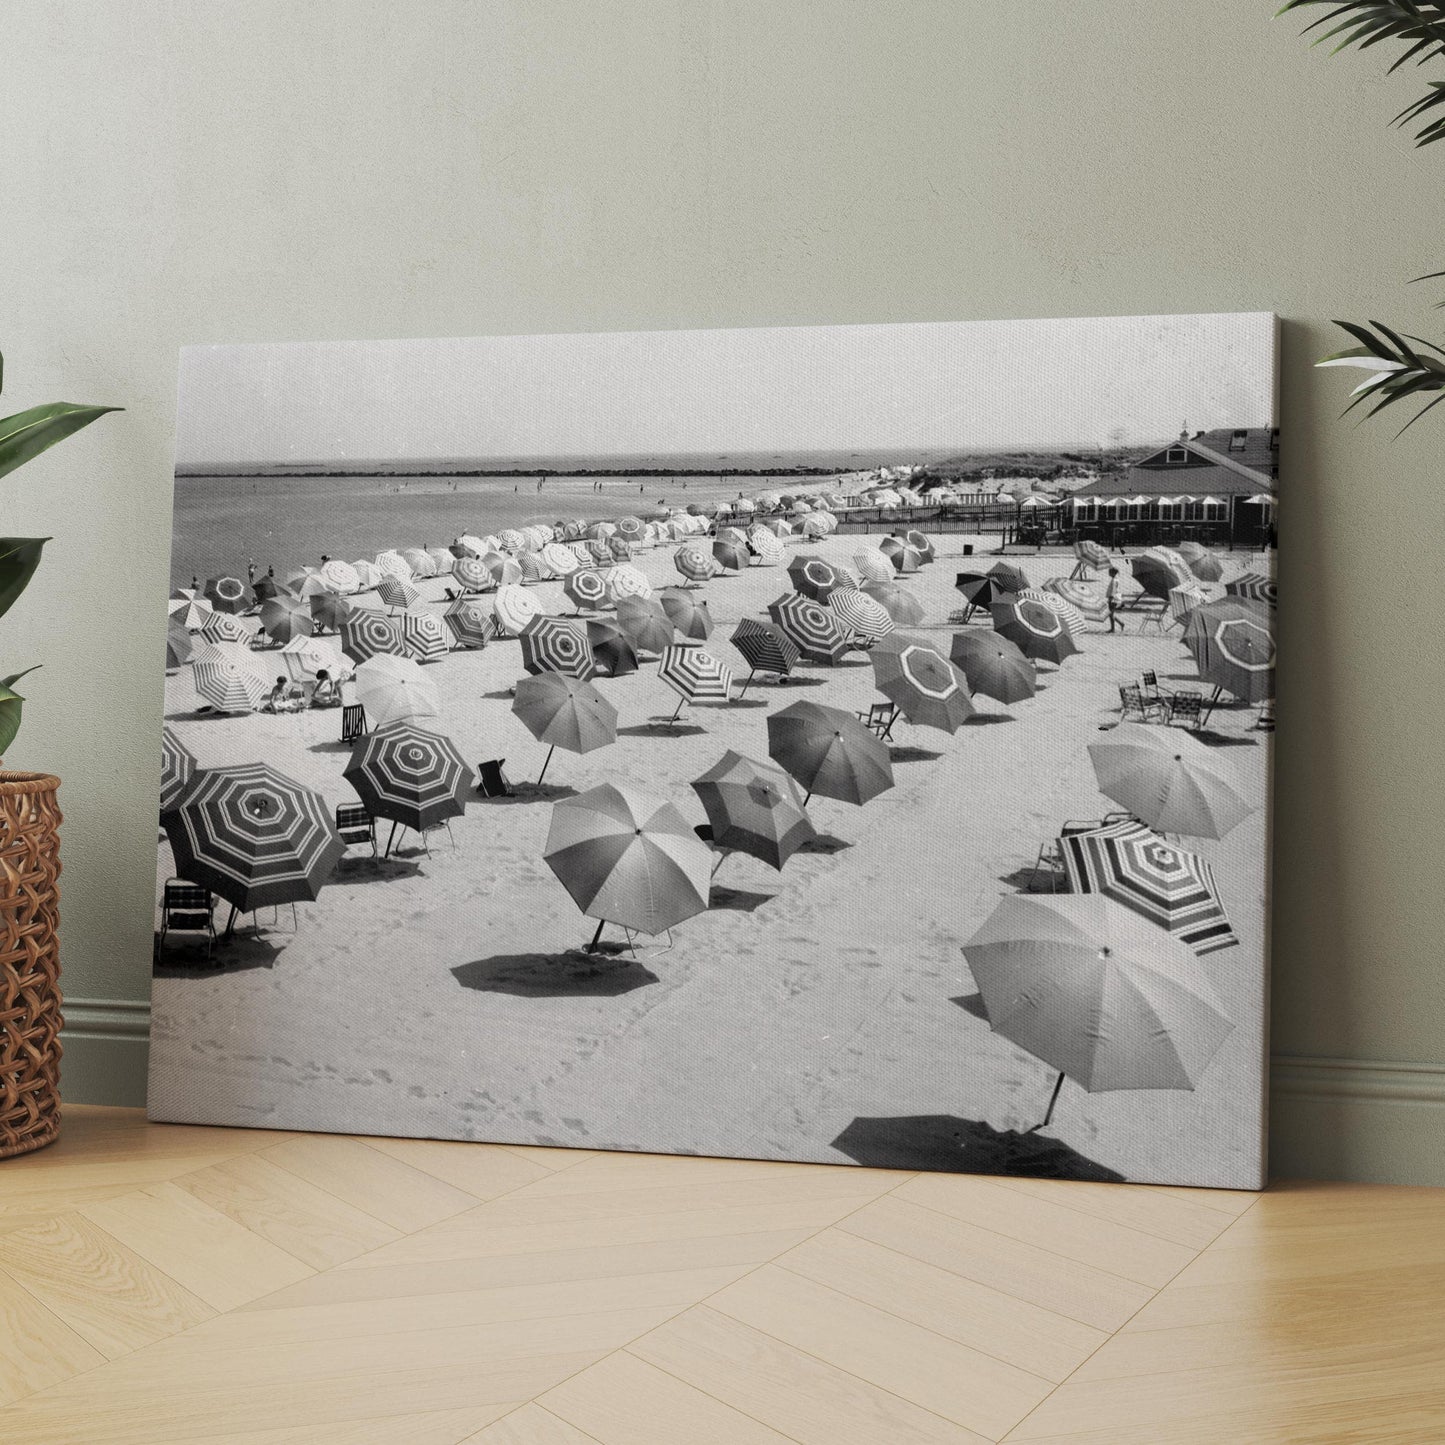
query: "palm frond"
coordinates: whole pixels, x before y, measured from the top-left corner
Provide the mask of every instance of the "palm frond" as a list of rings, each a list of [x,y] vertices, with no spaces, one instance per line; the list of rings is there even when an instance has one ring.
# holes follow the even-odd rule
[[[1321,367],[1341,366],[1366,369],[1372,374],[1352,392],[1345,414],[1364,405],[1366,418],[1413,398],[1434,397],[1401,428],[1401,432],[1445,398],[1445,353],[1433,343],[1411,336],[1406,338],[1375,320],[1363,325],[1339,321],[1334,322],[1359,344],[1324,357],[1316,364]]]

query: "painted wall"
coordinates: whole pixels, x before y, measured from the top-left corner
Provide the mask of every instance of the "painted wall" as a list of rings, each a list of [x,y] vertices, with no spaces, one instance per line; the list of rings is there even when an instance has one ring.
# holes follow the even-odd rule
[[[0,0],[8,61],[0,102],[7,175],[0,224],[0,329],[12,407],[60,397],[128,407],[2,485],[4,531],[56,535],[44,572],[3,630],[7,666],[45,659],[11,763],[63,774],[68,1096],[133,1101],[141,1089],[150,943],[155,771],[176,349],[185,342],[1271,309],[1285,317],[1285,488],[1289,496],[1279,738],[1275,1017],[1277,1170],[1445,1183],[1445,973],[1441,958],[1442,654],[1437,609],[1443,419],[1389,441],[1394,426],[1339,423],[1343,378],[1309,367],[1335,341],[1327,318],[1375,316],[1417,331],[1445,331],[1425,307],[1444,287],[1405,288],[1404,279],[1445,265],[1445,154],[1419,152],[1384,124],[1423,84],[1415,72],[1386,82],[1380,59],[1310,53],[1270,0],[1045,0],[1017,7],[972,0],[409,0],[30,3]]]

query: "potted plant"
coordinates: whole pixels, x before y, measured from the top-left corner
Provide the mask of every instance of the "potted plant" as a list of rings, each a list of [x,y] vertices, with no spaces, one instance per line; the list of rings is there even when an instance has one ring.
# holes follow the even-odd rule
[[[56,799],[59,779],[44,773],[5,771],[0,757],[0,1159],[32,1151],[55,1140],[59,1127],[60,994],[58,937],[59,811]],[[0,419],[0,479],[114,408],[52,402]],[[46,538],[0,537],[0,618],[4,615],[26,588],[39,563]],[[24,699],[15,686],[36,664],[0,678],[0,756],[20,729]],[[0,386],[3,390],[3,361],[0,357]]]

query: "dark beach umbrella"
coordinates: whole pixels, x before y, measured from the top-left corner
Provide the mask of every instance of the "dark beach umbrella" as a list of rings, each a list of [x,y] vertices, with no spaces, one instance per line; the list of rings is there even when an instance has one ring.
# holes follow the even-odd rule
[[[748,854],[780,870],[795,851],[818,836],[804,809],[803,801],[792,778],[776,764],[759,762],[728,749],[718,763],[692,783],[707,814],[712,832],[713,847],[725,853],[736,851]]]
[[[170,622],[166,631],[166,644],[165,665],[168,670],[178,668],[192,661],[196,650],[195,636],[183,627]]]
[[[863,583],[861,590],[879,604],[884,609],[895,624],[901,626],[917,626],[923,623],[925,615],[924,608],[916,596],[906,588],[892,583],[870,582]]]
[[[745,541],[741,543],[720,539],[713,541],[712,552],[713,558],[725,572],[737,572],[750,567],[751,555]]]
[[[990,609],[995,632],[1016,644],[1025,655],[1035,660],[1045,660],[1058,665],[1078,651],[1072,632],[1065,619],[1050,607],[1040,602],[1011,595],[994,602]]]
[[[870,654],[877,687],[911,723],[953,733],[974,715],[966,675],[932,646],[915,637],[894,633],[877,643]]]
[[[1211,550],[1196,542],[1181,542],[1177,550],[1187,564],[1194,577],[1204,582],[1218,582],[1222,580],[1223,570],[1219,557]]]
[[[795,591],[771,602],[767,610],[774,623],[795,645],[804,659],[816,662],[836,663],[851,646],[851,635],[827,608]]]
[[[934,544],[919,530],[908,530],[905,535],[905,542],[917,551],[923,563],[927,564],[935,560],[935,551]]]
[[[524,668],[531,674],[556,673],[586,681],[597,674],[597,667],[585,625],[579,621],[542,614],[532,618],[519,634]]]
[[[632,545],[627,538],[619,534],[614,534],[606,539],[606,545],[612,560],[621,562],[630,560],[632,553]],[[522,560],[525,565],[525,554]]]
[[[748,664],[750,671],[740,690],[744,694],[753,674],[759,670],[786,678],[801,657],[799,649],[785,633],[763,621],[752,618],[742,618],[732,634],[731,642]]]
[[[563,593],[580,610],[599,610],[608,602],[608,593],[604,574],[599,570],[590,567],[578,569],[568,574],[563,583]]]
[[[1009,589],[1003,586],[998,579],[985,573],[961,572],[957,574],[955,586],[963,595],[968,605],[966,616],[971,616],[974,609],[987,609],[998,599],[1011,594]]]
[[[314,622],[309,605],[289,595],[276,595],[261,603],[259,611],[261,626],[274,642],[283,644],[295,638],[310,636],[314,631]]]
[[[636,672],[640,669],[636,650],[619,627],[609,620],[593,619],[585,623],[597,671],[602,676],[619,677]]]
[[[820,556],[812,554],[798,554],[790,563],[788,569],[789,577],[796,592],[819,603],[825,603],[833,591],[846,583],[852,585],[851,578],[845,579],[837,568]]]
[[[240,913],[316,897],[344,850],[322,795],[262,763],[205,769],[194,773],[189,790],[162,819],[180,876],[217,894]]]
[[[1277,584],[1275,579],[1254,571],[1248,571],[1225,583],[1225,591],[1228,596],[1262,603],[1272,608],[1277,606]]]
[[[193,777],[198,769],[197,761],[171,728],[163,726],[160,792],[160,810],[163,814],[175,808],[190,788]]]
[[[340,632],[342,651],[353,661],[359,664],[380,655],[406,656],[406,650],[399,621],[375,609],[356,608],[343,622]]]
[[[617,624],[638,652],[661,653],[674,642],[674,627],[668,613],[656,598],[625,597],[617,603],[616,614]]]
[[[924,559],[918,550],[906,542],[894,536],[884,537],[879,545],[880,550],[888,559],[897,573],[912,573],[918,571]]]
[[[582,912],[600,921],[590,947],[596,947],[606,921],[653,936],[707,909],[710,890],[711,852],[671,802],[633,788],[606,784],[555,804],[544,852],[547,863]]]
[[[442,619],[454,638],[456,646],[480,649],[486,646],[493,633],[492,619],[493,615],[489,604],[461,594],[448,608]]]
[[[989,569],[988,575],[994,578],[1000,589],[1006,592],[1015,593],[1030,586],[1030,582],[1022,568],[1014,564],[1000,560]]]
[[[344,775],[373,816],[421,832],[464,813],[467,793],[475,779],[453,742],[448,738],[403,721],[379,729],[357,739]]]
[[[850,713],[807,701],[792,704],[768,717],[769,755],[808,791],[805,804],[814,793],[860,806],[894,785],[892,766],[887,746]]]
[[[1246,703],[1255,704],[1275,696],[1275,647],[1272,616],[1263,604],[1241,598],[1227,597],[1193,607],[1186,615],[1183,640],[1194,659],[1202,680]]]
[[[686,640],[707,641],[714,629],[714,622],[710,615],[706,601],[690,591],[680,588],[667,588],[656,594],[656,600],[660,603],[679,636]]]
[[[205,586],[203,596],[215,611],[235,614],[243,609],[246,599],[246,586],[238,579],[229,575],[208,580]]]
[[[267,574],[257,579],[252,584],[252,593],[256,603],[261,603],[269,599],[282,595],[288,595],[288,591],[282,583],[272,575]]]
[[[512,710],[532,735],[549,748],[538,782],[543,778],[553,752],[558,745],[573,753],[583,754],[616,741],[617,711],[589,682],[555,673],[544,673],[524,678],[517,684]]]
[[[1175,568],[1159,556],[1147,552],[1131,557],[1129,561],[1134,580],[1138,583],[1144,594],[1167,601],[1170,590],[1178,586],[1187,579],[1181,579]]]
[[[954,634],[950,650],[951,661],[963,672],[972,693],[988,696],[1007,706],[1034,696],[1036,691],[1036,666],[1013,642],[997,633],[976,631]]]
[[[334,593],[318,593],[312,595],[308,600],[313,623],[316,629],[329,629],[333,631],[339,631],[345,621],[356,609],[355,605],[343,597]]]

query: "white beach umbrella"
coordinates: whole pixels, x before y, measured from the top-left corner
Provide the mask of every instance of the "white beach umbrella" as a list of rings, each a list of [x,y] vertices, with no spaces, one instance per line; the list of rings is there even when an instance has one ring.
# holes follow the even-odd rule
[[[419,579],[434,576],[436,572],[435,563],[429,552],[419,546],[402,549],[401,555],[411,569],[414,577]]]
[[[374,562],[363,559],[357,559],[350,564],[357,578],[358,590],[369,590],[375,587],[384,575]]]
[[[319,577],[331,591],[340,594],[352,593],[358,590],[361,584],[356,570],[349,564],[339,559],[330,559],[319,568]]]
[[[384,576],[391,576],[407,582],[411,581],[413,574],[412,569],[400,553],[395,550],[385,550],[377,554],[375,562],[376,569]]]
[[[519,583],[508,583],[498,588],[494,603],[494,613],[499,629],[507,635],[518,636],[534,617],[545,614],[546,610],[535,594],[524,589]]]
[[[355,684],[357,698],[376,728],[410,719],[440,716],[440,703],[436,686],[425,676],[417,663],[411,659],[388,654],[379,654],[360,664],[356,669]]]

